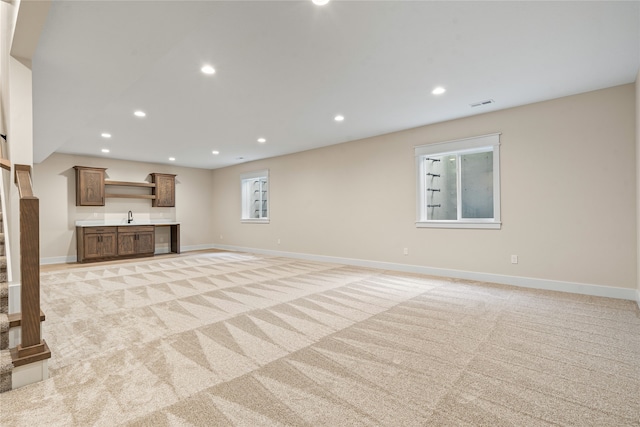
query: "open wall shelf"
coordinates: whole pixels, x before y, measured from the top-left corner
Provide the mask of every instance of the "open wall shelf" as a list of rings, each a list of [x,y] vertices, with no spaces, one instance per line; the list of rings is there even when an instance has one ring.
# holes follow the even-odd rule
[[[143,182],[133,182],[123,181],[105,180],[104,184],[106,185],[104,186],[119,186],[140,187],[151,187],[155,188],[156,184],[155,183]]]
[[[132,187],[153,188],[157,187],[155,183],[143,182],[116,181],[112,180],[105,180],[103,184],[107,187],[111,186],[116,187]],[[146,199],[155,200],[156,196],[153,194],[142,194],[120,193],[105,193],[105,198],[125,198]]]

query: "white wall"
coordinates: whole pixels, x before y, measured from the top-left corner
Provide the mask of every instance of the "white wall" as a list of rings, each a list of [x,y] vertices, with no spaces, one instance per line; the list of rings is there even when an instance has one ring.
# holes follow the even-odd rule
[[[637,237],[637,251],[636,255],[637,273],[636,277],[637,283],[637,293],[636,300],[640,308],[640,70],[639,70],[636,78],[635,87],[635,97],[636,101],[635,108],[636,132],[636,198],[637,206],[636,215]]]
[[[632,295],[637,285],[635,119],[634,115],[635,91],[633,83],[607,89],[456,120],[295,154],[234,166],[213,171],[213,231],[216,245],[327,256],[519,277],[622,288],[627,296]],[[485,134],[501,131],[502,230],[419,229],[415,228],[415,171],[413,146]],[[270,168],[270,224],[240,224],[240,173]],[[510,254],[519,254],[519,264],[510,264]],[[403,248],[408,248],[409,254],[403,256]]]
[[[35,195],[40,199],[40,218],[41,259],[45,262],[75,261],[76,255],[76,243],[75,220],[103,220],[126,219],[129,209],[134,213],[134,219],[166,219],[175,220],[181,223],[181,245],[184,250],[191,248],[209,247],[213,239],[212,232],[211,213],[213,202],[211,191],[212,171],[208,170],[147,163],[116,160],[105,157],[91,157],[62,154],[53,154],[43,162],[35,165],[33,178]],[[138,182],[150,180],[148,175],[154,172],[176,174],[176,206],[172,208],[152,207],[151,200],[107,198],[104,207],[79,207],[75,205],[75,165],[107,168],[107,179]],[[168,249],[168,230],[163,227],[157,234],[157,250]],[[134,191],[150,193],[149,189],[141,188]],[[126,192],[127,189],[118,188],[117,192]]]
[[[12,164],[31,165],[33,157],[32,83],[31,59],[50,5],[49,0],[34,2],[1,2],[0,9],[0,132],[7,135],[8,145],[3,146],[4,156],[8,158]],[[13,284],[18,284],[20,279],[19,256],[20,247],[19,230],[19,194],[12,182],[13,170],[9,172],[2,171],[2,186],[5,241],[8,245],[7,256],[9,281]]]

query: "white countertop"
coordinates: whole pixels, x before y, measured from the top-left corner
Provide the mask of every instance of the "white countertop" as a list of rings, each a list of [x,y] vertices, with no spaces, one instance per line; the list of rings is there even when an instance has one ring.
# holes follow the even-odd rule
[[[172,225],[179,225],[179,223],[175,221],[171,220],[158,219],[152,220],[135,220],[128,224],[126,219],[121,220],[83,220],[75,221],[75,227],[89,227],[112,226],[128,226],[151,225],[161,226]]]

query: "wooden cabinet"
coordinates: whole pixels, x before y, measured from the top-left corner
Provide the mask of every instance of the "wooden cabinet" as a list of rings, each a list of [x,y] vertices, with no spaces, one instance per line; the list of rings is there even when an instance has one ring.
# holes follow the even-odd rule
[[[130,256],[153,255],[155,248],[155,226],[127,226],[125,227],[118,227],[118,256]]]
[[[80,263],[89,261],[122,258],[128,258],[146,256],[153,256],[155,251],[155,226],[150,225],[148,226],[127,226],[119,227],[115,226],[99,227],[77,227],[77,258]]]
[[[175,175],[158,173],[151,173],[152,181],[155,185],[151,193],[156,196],[152,201],[152,207],[175,207]]]
[[[109,258],[117,256],[117,227],[85,227],[87,228],[78,227],[77,250],[79,263],[88,260],[92,260],[96,259]]]
[[[154,256],[155,250],[155,237],[156,225],[96,226],[85,226],[77,225],[77,259],[79,263],[112,259],[131,258],[150,256]],[[164,223],[156,226],[169,226],[171,235],[170,248],[172,253],[180,253],[180,224],[174,223]]]
[[[91,167],[75,166],[76,174],[76,206],[104,206],[105,202],[105,168],[95,168]]]
[[[152,207],[175,207],[175,175],[171,174],[155,173],[151,174],[152,182],[137,182],[105,180],[106,168],[99,168],[80,166],[74,166],[76,173],[76,206],[105,206],[105,198],[125,198],[148,199],[152,200]],[[121,192],[113,191],[113,187],[128,187],[142,190],[138,192]],[[110,192],[106,194],[105,187],[112,188]],[[151,194],[147,191],[151,188]]]

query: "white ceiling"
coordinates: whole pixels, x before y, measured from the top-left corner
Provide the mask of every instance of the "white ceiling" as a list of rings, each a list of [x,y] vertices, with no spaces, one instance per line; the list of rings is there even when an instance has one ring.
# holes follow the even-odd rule
[[[634,82],[640,65],[640,1],[612,2],[524,2],[347,1],[333,0],[326,6],[316,6],[309,1],[54,1],[33,59],[34,109],[34,162],[40,163],[54,151],[167,164],[173,156],[177,165],[210,169],[300,151],[553,98]],[[217,73],[208,77],[199,71],[205,62],[214,66]],[[496,100],[493,105],[471,108],[468,104],[489,99]],[[448,92],[434,97],[430,91],[440,84]],[[144,120],[132,116],[137,108],[148,113]],[[346,117],[340,124],[332,119],[337,113]],[[100,137],[102,131],[113,134],[109,141]],[[264,145],[257,142],[259,136],[268,139]],[[109,154],[100,153],[107,146]]]

